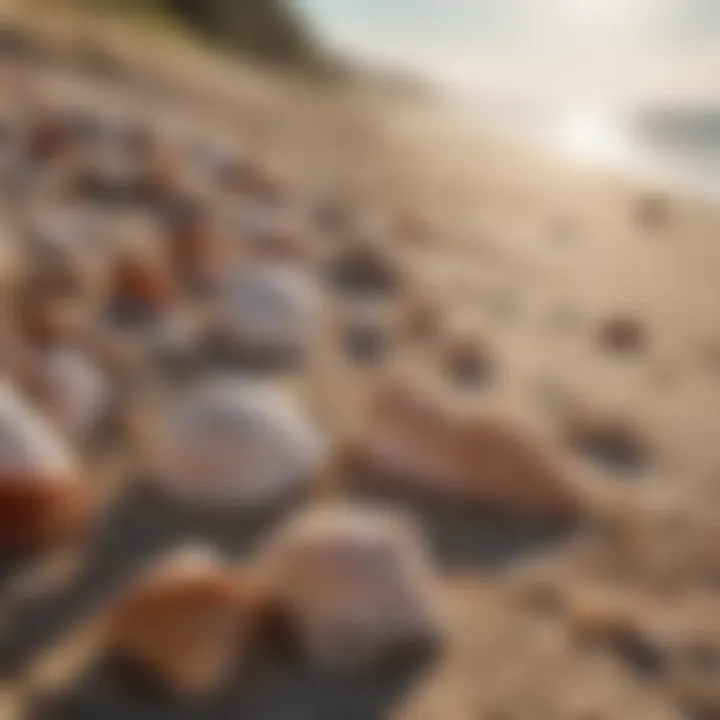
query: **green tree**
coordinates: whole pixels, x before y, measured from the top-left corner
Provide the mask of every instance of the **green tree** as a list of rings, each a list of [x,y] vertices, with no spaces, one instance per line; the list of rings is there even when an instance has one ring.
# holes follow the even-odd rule
[[[277,62],[315,65],[321,62],[319,45],[301,14],[285,0],[165,0],[166,7],[182,21],[209,39],[227,47]]]

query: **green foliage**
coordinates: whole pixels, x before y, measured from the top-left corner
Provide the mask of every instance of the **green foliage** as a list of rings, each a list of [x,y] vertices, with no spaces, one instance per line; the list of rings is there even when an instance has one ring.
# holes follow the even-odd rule
[[[93,11],[138,17],[180,26],[223,48],[253,56],[263,60],[299,68],[325,71],[332,70],[333,63],[316,38],[302,15],[289,0],[69,0],[71,4]]]
[[[283,0],[164,0],[168,10],[206,37],[231,49],[236,49],[263,58],[284,63],[315,64],[319,59],[318,45],[298,12]]]

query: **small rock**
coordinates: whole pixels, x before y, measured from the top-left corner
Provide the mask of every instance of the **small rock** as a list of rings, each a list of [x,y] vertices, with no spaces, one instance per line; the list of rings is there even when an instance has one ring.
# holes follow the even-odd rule
[[[385,358],[391,346],[394,327],[394,316],[384,306],[377,307],[371,304],[367,306],[352,307],[341,322],[341,341],[345,354],[353,363],[363,366],[370,366],[375,365]]]
[[[130,251],[122,254],[116,263],[111,281],[111,297],[113,313],[119,320],[133,324],[136,320],[140,322],[156,317],[167,309],[171,302],[173,294],[173,288],[171,280],[163,265],[151,258],[135,252]]]
[[[620,315],[605,319],[601,324],[599,330],[599,341],[602,348],[609,352],[627,354],[640,352],[647,343],[647,334],[646,327],[640,319],[627,315]]]
[[[648,442],[636,424],[624,418],[576,408],[568,413],[565,423],[565,435],[568,442],[574,449],[614,471],[632,472],[642,469],[648,462],[651,455]]]
[[[321,439],[291,399],[278,391],[231,379],[217,379],[204,382],[184,399],[164,430],[158,456],[159,470],[157,482],[168,495],[194,506],[249,510],[265,506],[303,488],[321,462],[323,453]]]
[[[356,242],[339,253],[329,267],[330,280],[335,288],[350,295],[369,296],[387,296],[396,294],[403,283],[402,271],[388,252],[375,243],[365,242]]]
[[[669,223],[672,217],[672,205],[670,199],[661,194],[653,193],[647,193],[637,199],[635,207],[635,216],[638,223],[643,229],[654,231],[663,228]]]
[[[384,329],[380,324],[365,320],[357,322],[353,322],[345,329],[343,343],[347,356],[355,362],[364,365],[373,364],[381,359],[387,351],[388,339]]]
[[[269,596],[286,615],[310,661],[330,670],[359,670],[386,659],[394,653],[412,649],[420,651],[436,648],[444,638],[444,621],[438,601],[435,579],[424,552],[418,529],[404,516],[389,510],[327,506],[303,511],[278,530],[262,558]]]
[[[445,372],[452,381],[463,386],[483,383],[491,381],[495,372],[495,364],[487,347],[469,337],[460,336],[451,338],[447,341],[442,349],[442,364]]]
[[[600,593],[577,594],[568,601],[567,608],[567,618],[569,631],[574,638],[581,642],[605,646],[641,675],[648,677],[657,677],[663,674],[667,668],[668,660],[667,653],[659,637],[643,624],[642,617],[637,610],[622,599]]]
[[[424,342],[430,340],[438,333],[441,323],[441,313],[437,306],[429,300],[418,297],[414,297],[408,301],[402,311],[401,329],[408,338],[415,341]]]
[[[219,278],[227,260],[227,250],[216,229],[212,224],[207,205],[198,197],[179,195],[169,203],[164,222],[170,257],[177,277],[182,278],[186,286],[194,289],[212,287]]]

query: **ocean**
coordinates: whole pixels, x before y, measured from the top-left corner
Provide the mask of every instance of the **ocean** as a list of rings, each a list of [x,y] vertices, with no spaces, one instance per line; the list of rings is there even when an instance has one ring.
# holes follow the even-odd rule
[[[720,86],[715,79],[708,84],[700,102],[656,101],[648,105],[625,98],[622,103],[581,101],[570,93],[564,99],[540,100],[531,80],[539,55],[525,59],[527,94],[499,70],[494,84],[499,92],[482,94],[469,81],[454,88],[461,95],[455,108],[467,109],[472,122],[519,135],[583,162],[610,165],[720,195]],[[499,37],[508,38],[502,49],[512,51],[511,41],[528,23],[528,12],[538,6],[528,0],[295,0],[324,39],[362,62],[398,64],[440,85],[447,84],[448,65],[457,70],[459,57],[468,72],[488,64],[483,58]],[[623,11],[607,17],[626,31],[645,28],[649,35],[638,34],[631,48],[640,53],[648,39],[672,35],[685,41],[684,49],[696,50],[704,32],[720,49],[720,7],[708,16],[708,3],[701,0],[667,0],[665,4],[672,12],[660,13],[657,4],[652,15],[630,11],[652,6],[641,0],[622,0]],[[566,0],[549,0],[544,13],[569,27],[583,17],[578,8],[585,0],[570,5]],[[707,62],[702,65],[691,63],[687,81],[708,71]],[[609,75],[610,91],[624,79]],[[606,40],[615,42],[618,33],[611,33]],[[668,44],[666,59],[674,52]],[[666,76],[656,68],[656,78]]]

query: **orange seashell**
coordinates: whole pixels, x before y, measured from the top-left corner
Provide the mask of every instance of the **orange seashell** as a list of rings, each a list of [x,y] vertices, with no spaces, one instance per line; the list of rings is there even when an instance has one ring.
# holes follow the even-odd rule
[[[139,257],[127,256],[120,259],[115,269],[113,284],[114,296],[119,299],[142,302],[155,307],[164,307],[170,302],[173,295],[172,283],[168,275],[160,265]]]
[[[372,397],[365,421],[355,442],[354,461],[369,470],[368,475],[390,487],[423,493],[453,502],[470,503],[510,515],[548,519],[574,517],[580,509],[579,492],[557,457],[519,420],[498,410],[472,415],[464,415],[422,389],[407,383],[394,382],[380,388]]]
[[[106,628],[106,647],[109,653],[131,663],[151,676],[168,690],[182,696],[202,696],[213,692],[232,679],[237,660],[241,661],[255,639],[256,614],[258,610],[258,596],[249,590],[249,584],[228,569],[211,554],[196,548],[177,552],[159,563],[132,585],[111,609]]]
[[[0,546],[15,551],[34,551],[73,540],[87,528],[93,515],[94,503],[88,487],[78,478],[43,477],[38,475],[14,475],[2,474],[0,478]]]
[[[41,549],[70,539],[87,528],[93,513],[94,505],[89,486],[83,480],[71,452],[64,442],[42,418],[22,401],[6,381],[0,388],[0,546],[15,550],[30,550]]]

